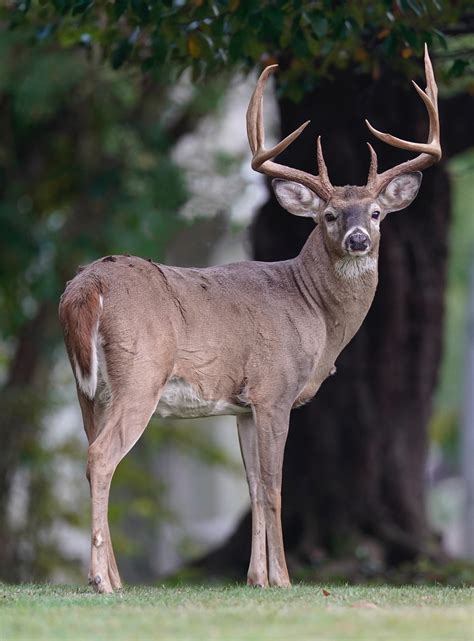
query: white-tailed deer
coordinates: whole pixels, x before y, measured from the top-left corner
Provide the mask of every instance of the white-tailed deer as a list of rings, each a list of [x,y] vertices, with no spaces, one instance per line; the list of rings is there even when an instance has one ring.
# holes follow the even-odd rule
[[[282,466],[291,410],[313,398],[323,381],[334,371],[334,361],[359,328],[371,304],[376,289],[380,223],[387,213],[406,208],[418,193],[422,171],[441,159],[436,85],[429,56],[425,50],[426,93],[414,84],[429,113],[429,132],[427,144],[404,141],[366,125],[377,138],[391,145],[418,153],[417,157],[378,175],[376,154],[370,145],[371,162],[366,186],[332,187],[318,140],[317,148],[318,176],[281,165],[272,160],[300,135],[306,123],[270,150],[264,148],[262,98],[266,81],[277,65],[266,68],[260,77],[247,111],[247,129],[254,169],[274,178],[273,187],[280,203],[294,215],[312,217],[317,224],[298,257],[275,263],[244,262],[202,269],[169,267],[134,257],[110,255],[87,266],[68,284],[60,304],[60,318],[77,386],[77,391],[89,444],[87,474],[90,484],[92,504],[92,533],[90,581],[98,592],[109,592],[121,586],[110,537],[107,513],[110,484],[117,465],[141,436],[153,414],[177,417],[200,417],[221,414],[235,415],[250,494],[252,513],[252,542],[248,584],[258,586],[289,586],[280,518]]]

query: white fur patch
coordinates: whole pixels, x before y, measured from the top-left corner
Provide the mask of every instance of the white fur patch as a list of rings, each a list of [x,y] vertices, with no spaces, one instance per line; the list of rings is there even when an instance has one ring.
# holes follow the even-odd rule
[[[223,399],[215,400],[206,400],[196,391],[194,387],[181,378],[172,377],[164,387],[158,404],[155,413],[162,417],[187,418],[193,418],[223,415],[235,415],[251,412],[250,408],[240,406]]]
[[[99,316],[91,334],[91,362],[90,373],[82,372],[75,355],[73,353],[74,367],[77,382],[80,389],[88,398],[93,399],[96,393],[98,378],[98,350],[97,346],[98,342],[98,338]],[[101,294],[99,297],[100,308],[102,311],[103,305],[103,298]]]
[[[370,272],[376,271],[378,263],[376,258],[368,255],[364,256],[353,256],[347,255],[340,259],[335,264],[335,271],[339,277],[349,280],[356,280],[364,274]]]

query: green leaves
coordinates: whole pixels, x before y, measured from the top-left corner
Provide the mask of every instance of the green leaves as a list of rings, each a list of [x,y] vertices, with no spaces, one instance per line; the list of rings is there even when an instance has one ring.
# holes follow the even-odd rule
[[[133,45],[129,38],[125,38],[120,40],[117,45],[113,50],[111,56],[111,63],[113,68],[116,69],[120,68],[125,62],[130,55],[133,49]]]
[[[185,198],[181,172],[170,160],[170,140],[157,122],[156,114],[165,110],[168,102],[166,85],[145,88],[138,73],[112,72],[107,66],[93,67],[76,51],[49,46],[45,50],[33,47],[24,34],[16,30],[4,35],[0,42],[0,117],[6,128],[0,146],[0,228],[0,324],[3,340],[12,337],[42,302],[55,306],[66,281],[78,265],[106,253],[131,251],[159,258],[180,221],[176,214]]]
[[[194,31],[188,36],[186,44],[187,51],[191,57],[196,60],[207,58],[209,56],[213,46],[213,42],[211,37],[199,31]]]
[[[469,65],[469,60],[456,59],[452,64],[449,70],[449,75],[453,78],[458,78],[462,77],[466,69]]]
[[[230,67],[253,68],[268,59],[281,59],[286,62],[280,76],[290,93],[299,93],[297,86],[304,79],[313,84],[336,69],[355,63],[356,70],[375,75],[388,63],[411,78],[417,71],[417,61],[422,54],[424,43],[446,47],[444,32],[451,25],[458,28],[464,14],[464,3],[443,3],[433,0],[400,0],[394,3],[388,0],[335,3],[325,0],[300,0],[296,3],[267,0],[257,3],[246,0],[194,0],[187,2],[149,2],[145,0],[118,0],[105,6],[85,0],[42,0],[41,4],[34,3],[11,16],[12,22],[34,25],[43,40],[57,40],[66,46],[85,44],[84,36],[100,47],[103,56],[117,69],[125,64],[137,67],[156,76],[169,75],[171,67],[178,73],[190,67],[196,80],[211,76]],[[460,57],[449,74],[455,78],[466,70],[466,58]]]

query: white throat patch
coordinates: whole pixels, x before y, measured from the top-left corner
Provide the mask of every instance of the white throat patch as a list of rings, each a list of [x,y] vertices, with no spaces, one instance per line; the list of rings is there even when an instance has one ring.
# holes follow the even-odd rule
[[[348,255],[339,259],[335,264],[335,270],[337,275],[342,278],[349,280],[354,280],[369,272],[373,272],[377,270],[377,258],[369,255],[357,257]]]

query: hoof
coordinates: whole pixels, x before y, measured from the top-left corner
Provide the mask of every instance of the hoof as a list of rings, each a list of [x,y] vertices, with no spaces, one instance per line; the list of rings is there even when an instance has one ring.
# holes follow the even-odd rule
[[[279,581],[270,581],[270,586],[278,588],[285,589],[291,588],[291,582],[286,580],[283,580]]]
[[[268,581],[266,578],[260,577],[248,577],[247,580],[247,585],[250,587],[262,589],[268,587]]]
[[[93,588],[96,593],[105,594],[109,594],[113,593],[113,589],[108,582],[103,580],[100,574],[97,574],[92,577],[89,577],[89,583]]]
[[[102,579],[100,575],[98,574],[94,575],[96,576],[89,576],[88,579],[88,584],[94,587],[98,587],[102,583]]]

